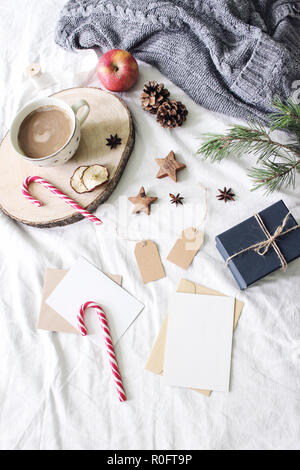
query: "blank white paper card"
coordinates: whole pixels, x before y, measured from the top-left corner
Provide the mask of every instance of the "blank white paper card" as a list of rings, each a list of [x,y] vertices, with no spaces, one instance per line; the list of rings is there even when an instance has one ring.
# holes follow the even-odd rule
[[[197,295],[185,293],[176,293],[169,303],[168,318],[168,326],[164,364],[164,381],[169,385],[191,388],[204,389],[219,391],[229,391],[232,344],[234,311],[234,305],[235,299],[223,296]]]
[[[76,328],[78,329],[77,315],[82,304],[88,301],[98,303],[103,309],[107,317],[113,344],[117,342],[140,313],[144,307],[142,303],[117,284],[91,263],[84,258],[80,258],[68,272],[49,297],[47,298],[46,303]],[[103,340],[103,335],[100,321],[95,311],[89,309],[84,318],[88,333],[93,341],[98,342]]]

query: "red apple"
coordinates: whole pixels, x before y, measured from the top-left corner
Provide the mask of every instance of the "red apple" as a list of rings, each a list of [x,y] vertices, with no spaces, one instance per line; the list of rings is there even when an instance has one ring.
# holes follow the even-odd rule
[[[118,49],[114,49],[103,54],[98,63],[97,70],[98,77],[100,81],[106,89],[117,92],[122,91],[126,91],[132,87],[136,81],[138,76],[138,65],[134,57],[127,51]]]

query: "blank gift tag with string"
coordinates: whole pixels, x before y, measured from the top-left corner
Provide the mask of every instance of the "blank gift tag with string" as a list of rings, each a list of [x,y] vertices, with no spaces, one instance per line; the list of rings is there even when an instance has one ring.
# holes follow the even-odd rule
[[[142,279],[144,284],[161,279],[165,277],[165,272],[161,260],[157,246],[153,241],[149,240],[144,240],[136,244],[134,251]]]
[[[203,243],[204,238],[204,234],[200,231],[193,227],[190,227],[182,231],[181,238],[178,239],[168,255],[167,260],[171,262],[184,269],[187,269],[190,265],[198,252]]]
[[[204,240],[204,233],[195,227],[188,227],[182,231],[181,235],[176,241],[167,258],[167,260],[186,270],[189,267],[202,245]],[[201,188],[204,190],[205,198],[205,208],[203,217],[200,226],[204,222],[207,216],[207,188],[200,184]]]

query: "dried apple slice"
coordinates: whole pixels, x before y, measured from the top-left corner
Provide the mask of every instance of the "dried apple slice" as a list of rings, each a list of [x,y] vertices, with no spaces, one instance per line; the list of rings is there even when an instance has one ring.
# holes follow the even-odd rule
[[[81,177],[82,182],[88,191],[90,191],[101,185],[107,181],[108,179],[108,172],[107,168],[101,165],[96,164],[91,166],[90,166],[83,171],[82,178]]]
[[[70,180],[70,184],[72,188],[75,191],[80,194],[88,191],[86,187],[83,183],[82,178],[84,171],[89,167],[87,166],[79,166],[75,171]]]

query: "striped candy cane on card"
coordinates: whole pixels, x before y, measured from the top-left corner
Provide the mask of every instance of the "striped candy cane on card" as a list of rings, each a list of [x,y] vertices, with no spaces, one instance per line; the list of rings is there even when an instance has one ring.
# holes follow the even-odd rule
[[[108,354],[111,367],[114,379],[120,402],[126,401],[126,397],[121,378],[117,361],[115,354],[108,323],[104,312],[102,308],[96,303],[90,301],[81,305],[80,310],[77,316],[78,326],[81,332],[82,336],[87,336],[87,330],[84,321],[84,315],[87,309],[91,308],[95,309],[98,315],[101,325],[105,340],[106,347]]]
[[[31,196],[29,190],[29,185],[34,182],[39,183],[46,188],[51,192],[56,195],[60,198],[67,204],[73,207],[75,210],[95,224],[98,225],[102,224],[101,220],[87,211],[83,208],[77,203],[62,192],[53,185],[46,180],[38,176],[28,176],[24,181],[22,185],[22,193],[28,201],[29,201],[33,204],[38,207],[42,206],[41,201]]]

